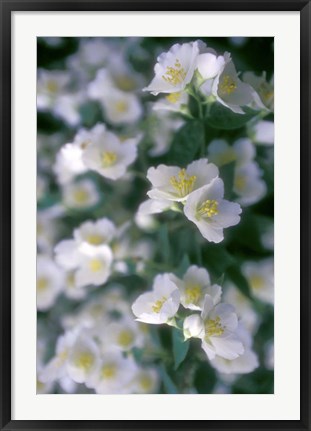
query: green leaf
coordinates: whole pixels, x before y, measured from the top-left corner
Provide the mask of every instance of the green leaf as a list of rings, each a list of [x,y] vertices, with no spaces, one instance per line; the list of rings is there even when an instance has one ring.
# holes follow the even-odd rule
[[[252,295],[251,294],[249,285],[247,280],[242,273],[240,269],[237,265],[236,265],[229,268],[228,267],[227,274],[228,276],[231,280],[241,292],[243,294],[247,297],[247,298],[252,299]]]
[[[83,104],[79,109],[82,121],[82,125],[86,127],[90,127],[93,126],[97,119],[101,118],[101,111],[99,106],[97,102],[91,101],[90,102]]]
[[[208,125],[214,128],[221,129],[227,129],[225,130],[236,129],[242,127],[248,123],[254,116],[258,114],[258,111],[255,111],[249,108],[243,107],[245,114],[237,114],[230,110],[229,108],[225,107],[219,103],[215,102],[211,107],[208,119],[206,120]]]
[[[159,250],[161,255],[164,262],[168,262],[170,255],[170,245],[168,233],[168,228],[167,224],[162,224],[159,229]]]
[[[219,244],[208,244],[203,252],[203,265],[207,267],[208,269],[216,279],[222,276],[226,271],[228,267],[232,266],[235,262],[234,258],[226,251],[226,249]]]
[[[172,333],[173,354],[174,358],[175,366],[174,365],[175,370],[177,370],[179,366],[184,360],[188,352],[189,348],[189,341],[184,341],[184,339],[182,331],[175,328],[173,328]]]
[[[182,128],[178,130],[174,137],[172,142],[171,147],[167,155],[167,161],[172,164],[176,164],[180,166],[184,166],[193,161],[200,149],[204,144],[204,128],[201,122],[197,121],[191,121],[186,123]]]
[[[164,366],[162,364],[159,368],[160,375],[162,379],[163,383],[165,389],[168,394],[177,394],[178,392],[178,390],[175,384],[172,380],[170,376],[168,374]]]
[[[186,253],[183,257],[181,262],[176,271],[176,275],[179,277],[183,277],[183,276],[189,267],[190,266],[190,262],[189,258],[187,254]]]
[[[220,174],[220,178],[224,181],[225,189],[225,193],[224,197],[227,199],[231,199],[233,190],[234,180],[235,162],[231,162],[231,163],[224,165],[219,168]]]
[[[196,372],[194,380],[194,385],[197,390],[199,394],[205,394],[212,393],[215,385],[216,383],[216,374],[214,369],[205,361],[204,363],[200,364]]]

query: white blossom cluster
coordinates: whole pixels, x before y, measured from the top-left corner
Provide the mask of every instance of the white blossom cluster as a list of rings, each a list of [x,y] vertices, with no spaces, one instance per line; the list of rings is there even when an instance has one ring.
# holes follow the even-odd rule
[[[41,44],[56,52],[70,42],[70,52],[62,62],[50,63],[50,67],[39,67],[37,81],[38,136],[37,217],[37,393],[78,393],[125,394],[168,393],[167,380],[182,393],[198,393],[192,374],[202,366],[211,368],[217,380],[212,393],[230,392],[241,375],[273,369],[273,343],[271,334],[267,335],[264,344],[258,335],[266,319],[270,319],[274,302],[273,233],[272,211],[267,211],[263,204],[273,195],[274,91],[273,75],[269,80],[266,73],[238,72],[230,52],[218,53],[201,40],[175,44],[165,52],[160,39],[150,53],[143,38],[82,38],[69,41],[64,38],[40,38]],[[174,344],[176,334],[182,338],[178,347],[189,346],[189,353],[179,361]],[[148,86],[154,58],[158,55],[153,78]],[[230,129],[235,120],[239,126]],[[184,159],[180,154],[192,154]]]

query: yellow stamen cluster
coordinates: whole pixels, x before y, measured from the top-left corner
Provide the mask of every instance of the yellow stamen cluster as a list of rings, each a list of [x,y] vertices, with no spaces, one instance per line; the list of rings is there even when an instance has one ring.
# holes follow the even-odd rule
[[[37,287],[38,291],[43,291],[47,288],[49,283],[47,278],[43,277],[41,277],[37,279]]]
[[[219,213],[218,208],[218,201],[216,200],[206,200],[199,206],[197,210],[197,214],[202,217],[206,217],[210,218],[218,214]]]
[[[263,101],[267,106],[273,101],[274,95],[274,90],[272,85],[266,82],[262,82],[259,87],[259,93]]]
[[[174,176],[170,178],[170,183],[175,189],[180,197],[184,197],[188,195],[193,189],[197,178],[195,175],[191,176],[188,175],[185,169],[181,169],[177,176]]]
[[[246,177],[243,175],[237,175],[234,182],[234,187],[238,190],[243,190],[245,188],[246,184]]]
[[[115,108],[118,113],[123,113],[127,111],[129,107],[128,103],[124,101],[117,101],[115,104]]]
[[[73,196],[74,199],[77,203],[82,204],[87,203],[89,196],[87,191],[83,189],[78,189],[74,191]]]
[[[115,377],[117,373],[117,368],[115,364],[106,364],[102,367],[101,372],[101,377],[104,379],[111,379]]]
[[[254,276],[250,277],[250,282],[251,286],[254,290],[258,290],[262,288],[264,286],[264,282],[263,278],[259,275],[252,275]]]
[[[88,352],[83,352],[76,358],[74,362],[77,367],[86,371],[90,370],[94,363],[94,358],[92,354]]]
[[[181,96],[181,92],[178,92],[174,93],[170,93],[170,94],[166,96],[166,100],[171,103],[174,104],[180,100]]]
[[[104,243],[105,242],[105,238],[103,236],[94,234],[91,234],[87,236],[86,240],[89,244],[94,245],[99,245]]]
[[[163,296],[159,301],[158,299],[152,307],[153,312],[157,313],[161,313],[160,312],[164,304],[167,300],[167,297]]]
[[[174,67],[168,66],[167,65],[166,71],[164,75],[162,75],[163,80],[175,86],[183,82],[186,76],[186,73],[179,60],[177,58],[174,65]]]
[[[89,265],[90,270],[93,272],[97,272],[103,269],[103,262],[98,259],[95,258],[95,259],[90,260]]]
[[[231,76],[227,75],[225,75],[219,85],[219,89],[222,94],[229,95],[233,93],[236,90],[237,86],[236,82]]]
[[[54,94],[55,93],[58,91],[59,87],[57,81],[53,80],[49,80],[46,85],[47,91]]]
[[[107,151],[102,154],[102,166],[105,167],[103,168],[112,166],[116,162],[117,158],[117,154],[114,152]]]
[[[145,375],[144,374],[141,378],[140,376],[139,382],[140,386],[143,390],[147,392],[151,390],[152,388],[153,383],[151,378],[149,376]]]
[[[214,319],[209,319],[205,324],[205,335],[207,338],[213,336],[220,336],[224,333],[224,329],[226,329],[222,326],[221,321],[219,316],[218,316]]]
[[[186,299],[186,303],[189,304],[197,304],[198,302],[201,298],[202,290],[201,292],[201,287],[198,285],[190,285],[192,286],[187,286],[185,290]]]
[[[125,348],[129,346],[133,343],[134,339],[134,333],[129,330],[124,330],[119,333],[117,341],[119,345]]]
[[[135,89],[135,80],[131,77],[127,75],[117,75],[113,77],[113,78],[116,85],[120,90],[126,91],[130,91]]]
[[[69,272],[66,278],[68,287],[70,288],[74,288],[75,286],[75,277],[74,272],[70,272],[70,274]]]

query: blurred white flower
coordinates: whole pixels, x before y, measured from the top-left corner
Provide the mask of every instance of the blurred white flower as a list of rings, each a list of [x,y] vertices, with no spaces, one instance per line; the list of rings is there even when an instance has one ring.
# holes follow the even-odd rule
[[[233,307],[227,304],[221,303],[215,306],[212,298],[206,294],[201,316],[197,315],[187,317],[184,322],[184,332],[185,338],[194,337],[201,338],[202,342],[202,347],[206,354],[210,360],[214,359],[216,355],[229,360],[233,360],[244,353],[244,349],[243,344],[237,334],[238,322],[237,316]]]
[[[113,256],[111,249],[105,245],[101,245],[97,247],[94,247],[86,243],[82,243],[78,248],[80,260],[79,266],[75,274],[75,278],[77,286],[93,285],[97,286],[105,283],[109,277],[111,273],[111,267]]]
[[[147,176],[152,185],[152,189],[147,194],[149,198],[162,201],[164,200],[180,202],[186,201],[190,193],[210,183],[215,178],[218,176],[218,169],[214,164],[208,163],[207,158],[204,158],[191,162],[187,167],[182,169],[176,166],[172,166],[160,165],[156,168],[152,167],[148,169]]]
[[[58,339],[56,345],[55,355],[43,368],[40,373],[40,378],[42,382],[53,382],[62,378],[67,375],[67,370],[66,368],[70,352],[76,340],[78,335],[77,331],[69,331],[62,335]]]
[[[253,307],[251,302],[247,298],[247,297],[240,292],[234,285],[230,283],[226,283],[223,297],[225,302],[231,304],[235,307],[239,320],[247,330],[253,335],[257,330],[260,322],[260,317],[257,313]]]
[[[250,128],[253,141],[257,144],[268,145],[273,145],[274,143],[274,122],[272,121],[260,121],[256,123]]]
[[[76,271],[73,270],[66,273],[65,279],[64,294],[65,294],[67,298],[78,301],[84,299],[87,295],[89,291],[86,287],[87,286],[80,286],[77,284],[76,277]]]
[[[110,89],[109,93],[103,97],[101,101],[107,118],[110,123],[115,125],[124,124],[130,124],[134,123],[140,119],[143,113],[141,104],[138,98],[135,94],[130,93],[121,91],[116,89]]]
[[[267,189],[266,183],[262,179],[262,172],[257,163],[255,162],[250,162],[242,165],[236,166],[234,177],[234,183],[233,190],[238,196],[237,200],[241,205],[245,206],[253,204],[257,202],[265,196]]]
[[[254,262],[245,262],[242,266],[242,271],[249,283],[252,292],[254,296],[262,301],[272,304],[274,303],[274,262],[273,258],[268,258],[263,260]]]
[[[62,94],[66,91],[66,87],[70,81],[70,76],[68,72],[57,70],[47,71],[49,70],[40,69],[38,70],[37,87],[37,106],[38,110],[48,110],[52,109],[58,96]]]
[[[174,317],[178,310],[180,302],[180,293],[178,288],[175,283],[171,279],[169,274],[161,274],[155,277],[152,292],[148,292],[140,295],[132,305],[132,310],[138,321],[153,324],[158,324],[167,323]]]
[[[63,185],[69,183],[75,176],[83,173],[87,170],[83,162],[82,158],[83,150],[79,146],[69,143],[64,145],[56,155],[55,163],[53,169],[56,176],[59,184]]]
[[[67,93],[59,95],[55,101],[53,109],[53,113],[57,116],[65,121],[69,125],[73,127],[77,126],[81,122],[81,117],[79,109],[85,99],[85,95],[82,93],[76,92],[78,93]]]
[[[253,95],[254,100],[253,103],[254,107],[258,109],[267,109],[273,111],[274,109],[274,79],[273,75],[269,83],[267,80],[265,71],[261,76],[257,76],[252,72],[245,72],[243,75],[243,80],[247,83],[251,85],[254,90]]]
[[[68,374],[70,378],[74,381],[78,383],[84,383],[94,372],[97,368],[100,360],[100,356],[98,347],[96,343],[89,337],[85,334],[81,334],[75,342],[70,351],[66,365]]]
[[[216,284],[212,285],[208,271],[204,268],[201,268],[195,265],[191,265],[188,269],[182,279],[176,278],[174,281],[178,287],[180,291],[180,301],[183,306],[188,309],[195,310],[202,310],[204,299],[206,294],[209,294],[213,300],[215,305],[220,301],[222,290],[220,286]]]
[[[126,317],[115,322],[108,324],[103,333],[101,340],[103,344],[103,349],[107,348],[111,349],[115,348],[122,351],[128,351],[135,347],[143,347],[143,343],[144,339],[143,335],[139,329],[139,325],[132,317]]]
[[[49,309],[55,302],[56,299],[64,287],[64,276],[63,272],[54,262],[49,256],[42,255],[38,255],[37,258],[37,309],[43,311]]]
[[[63,197],[63,201],[64,205],[72,209],[85,209],[91,207],[95,205],[99,202],[100,197],[97,188],[92,180],[85,178],[73,183],[65,184],[62,190]]]
[[[219,178],[215,178],[211,183],[194,191],[188,196],[184,209],[184,213],[189,220],[196,224],[203,237],[209,241],[217,243],[221,242],[224,238],[223,229],[235,225],[239,223],[241,210],[240,205],[223,199],[224,193],[224,186],[223,181]]]
[[[153,143],[153,146],[149,152],[150,156],[159,156],[167,152],[168,150],[175,132],[183,126],[184,122],[182,119],[173,117],[164,111],[158,111],[153,113],[149,116],[148,123],[148,132],[151,139]],[[161,133],[158,131],[161,130]],[[154,107],[155,110],[155,104]]]
[[[102,130],[102,133],[95,136],[93,141],[88,145],[83,154],[83,159],[85,166],[97,172],[107,178],[115,180],[123,176],[126,172],[128,166],[136,160],[137,152],[137,141],[134,139],[128,139],[121,142],[117,135],[107,130]]]
[[[87,386],[95,389],[96,393],[103,394],[114,394],[131,393],[131,383],[135,376],[137,369],[135,362],[130,358],[123,357],[121,352],[114,351],[109,353],[105,353],[96,369],[88,378],[86,382]]]
[[[79,226],[79,228],[75,229],[73,233],[74,238],[78,244],[85,242],[92,246],[96,247],[101,245],[108,244],[115,238],[117,234],[117,230],[115,225],[112,221],[107,218],[103,218],[95,221],[86,221]]]
[[[159,376],[155,368],[140,368],[137,372],[132,383],[132,391],[135,393],[142,394],[155,393],[159,386],[160,381]]]
[[[266,367],[270,370],[273,370],[274,368],[274,341],[272,340],[267,343],[265,347],[265,363]]]
[[[199,46],[198,41],[189,43],[179,44],[173,45],[168,52],[162,53],[157,59],[157,63],[154,68],[155,76],[150,85],[142,90],[145,91],[149,91],[156,96],[159,92],[166,93],[174,93],[181,92],[192,79],[196,67],[196,63],[199,52]]]

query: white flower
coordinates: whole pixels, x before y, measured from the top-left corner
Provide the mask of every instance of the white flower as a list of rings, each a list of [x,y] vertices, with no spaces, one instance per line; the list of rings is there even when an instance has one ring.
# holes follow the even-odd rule
[[[140,216],[148,216],[154,214],[158,214],[170,209],[173,205],[172,201],[167,200],[163,200],[147,199],[147,200],[141,203],[138,209],[137,215]]]
[[[236,162],[236,165],[241,165],[253,160],[256,154],[255,148],[252,142],[249,139],[243,138],[235,141],[233,145],[229,145],[225,140],[217,139],[211,141],[208,147],[208,151],[209,159],[218,166],[221,166],[234,161]]]
[[[132,383],[132,392],[140,394],[155,393],[159,386],[160,379],[156,369],[152,368],[140,368],[136,374],[133,382]]]
[[[176,277],[175,283],[176,283],[179,289],[181,294],[180,299],[181,304],[186,308],[193,310],[201,310],[204,302],[205,295],[209,294],[213,300],[215,305],[220,301],[222,290],[220,286],[215,284],[213,285],[211,284],[210,277],[208,272],[205,268],[201,268],[195,265],[190,266],[181,280]]]
[[[175,118],[164,111],[158,111],[153,113],[149,116],[148,123],[148,133],[153,143],[153,146],[149,153],[152,156],[158,156],[163,154],[167,152],[175,132],[183,126],[184,122],[183,119]],[[161,130],[161,133],[158,131]]]
[[[253,141],[257,144],[268,145],[273,145],[274,143],[274,122],[272,121],[259,121],[259,122],[252,126],[251,131]]]
[[[215,178],[211,183],[193,192],[188,196],[184,209],[184,213],[189,220],[196,224],[203,237],[209,241],[217,243],[222,241],[224,237],[223,233],[223,229],[238,224],[240,220],[241,207],[237,204],[223,199],[224,193],[224,186],[223,181],[219,178]]]
[[[55,255],[55,260],[57,264],[66,270],[71,270],[76,268],[79,264],[80,260],[80,256],[77,243],[75,240],[65,240],[67,239],[61,241],[56,245],[54,249]]]
[[[93,285],[97,286],[105,283],[109,277],[111,272],[111,265],[113,258],[112,252],[109,246],[103,245],[96,247],[91,246],[86,243],[82,243],[79,247],[80,263],[75,275],[75,278],[77,286],[80,287],[88,285]]]
[[[63,272],[54,262],[49,256],[39,255],[37,258],[37,308],[42,311],[49,309],[55,302],[56,298],[63,289],[64,285],[64,276]]]
[[[98,365],[95,371],[91,374],[87,380],[86,385],[91,388],[95,389],[96,393],[103,394],[119,394],[131,392],[131,382],[135,376],[137,369],[135,362],[130,358],[126,358],[122,356],[121,352],[115,351],[105,353],[102,359]]]
[[[87,295],[88,294],[88,290],[85,286],[81,286],[77,285],[76,276],[76,272],[74,271],[70,271],[66,274],[65,279],[64,293],[69,299],[76,300],[80,300],[84,299]]]
[[[95,247],[110,243],[117,235],[117,230],[115,224],[107,218],[104,218],[94,221],[87,221],[81,224],[78,229],[75,229],[73,234],[74,238],[78,244],[85,242]]]
[[[185,108],[187,111],[187,107],[189,96],[186,92],[176,92],[168,95],[154,102],[153,106],[153,110],[156,111],[163,111],[182,112]]]
[[[251,302],[247,298],[247,297],[240,292],[233,284],[226,284],[226,288],[224,292],[224,302],[231,304],[235,307],[239,320],[243,325],[250,333],[254,334],[258,328],[260,322],[260,318],[254,309]]]
[[[253,91],[254,102],[253,103],[255,108],[263,109],[267,109],[273,111],[274,109],[274,79],[273,75],[269,83],[267,80],[265,71],[262,74],[262,76],[258,76],[251,72],[245,72],[243,75],[243,80],[247,83],[251,85],[255,91]]]
[[[55,163],[53,169],[56,176],[59,184],[66,184],[70,182],[75,176],[83,173],[87,170],[83,162],[82,158],[83,150],[79,146],[72,144],[68,143],[62,147],[58,153],[57,152]]]
[[[244,348],[242,343],[236,333],[238,326],[238,320],[233,306],[221,303],[215,306],[211,297],[206,294],[201,316],[197,315],[187,317],[184,322],[184,334],[186,338],[193,337],[201,338],[202,342],[202,347],[209,359],[212,360],[217,355],[230,360],[235,359],[239,356],[244,353]]]
[[[55,101],[53,109],[54,114],[62,119],[68,124],[73,127],[78,125],[81,120],[81,116],[79,110],[84,100],[84,95],[81,93],[76,93],[72,94],[68,93],[59,95]]]
[[[99,194],[97,189],[93,181],[89,179],[83,179],[73,183],[65,184],[62,191],[63,193],[63,199],[64,205],[70,208],[75,209],[81,209],[88,208],[95,205],[99,202]]]
[[[192,79],[196,67],[196,63],[199,52],[199,45],[198,41],[189,43],[179,44],[173,45],[168,52],[162,53],[157,59],[157,63],[154,68],[155,76],[150,85],[142,90],[145,91],[149,91],[156,96],[159,92],[166,93],[172,93],[181,92]]]
[[[70,76],[67,72],[55,70],[51,71],[41,69],[38,71],[37,92],[37,104],[38,110],[48,110],[53,108],[56,99],[64,90],[70,80]]]
[[[129,317],[126,317],[110,324],[105,328],[102,338],[103,346],[105,349],[105,345],[110,348],[115,348],[122,351],[128,351],[135,347],[142,347],[143,343],[143,336],[136,321]]]
[[[77,331],[68,331],[63,335],[58,338],[56,345],[56,350],[55,355],[43,368],[40,373],[40,380],[43,382],[52,382],[62,378],[67,375],[67,370],[66,368],[68,360],[69,354],[77,338]]]
[[[210,48],[206,50],[207,52],[200,54],[197,59],[197,67],[200,74],[203,79],[206,80],[214,78],[222,71],[225,65],[227,58],[228,52],[225,56],[219,55],[218,57],[214,50]]]
[[[137,143],[135,139],[130,139],[126,140],[121,143],[120,139],[114,134],[104,129],[102,133],[96,136],[91,144],[88,145],[83,154],[83,160],[86,166],[91,169],[96,171],[105,177],[115,180],[121,177],[125,174],[127,167],[136,159],[137,153]]]
[[[57,177],[57,181],[62,185],[66,184],[72,181],[76,175],[80,175],[88,170],[84,163],[83,158],[83,153],[87,146],[91,144],[97,136],[100,136],[105,133],[107,127],[103,124],[97,124],[89,130],[83,129],[79,129],[72,143],[68,143],[61,148],[57,154],[55,163],[53,169]]]
[[[240,114],[244,114],[244,111],[240,108],[251,103],[253,99],[253,90],[251,86],[241,81],[239,78],[232,60],[228,59],[221,73],[217,75],[213,82],[211,92],[215,96],[217,101],[234,112]]]
[[[72,347],[67,361],[67,371],[70,378],[74,381],[78,383],[84,383],[89,377],[96,369],[99,363],[100,358],[99,355],[99,350],[97,344],[85,334],[80,336],[76,341]]]
[[[261,300],[270,304],[274,304],[274,263],[273,258],[269,258],[261,261],[253,262],[246,262],[242,267],[242,271],[248,281],[253,294],[257,298]]]
[[[265,365],[267,369],[272,370],[274,369],[274,344],[273,340],[267,343],[265,347]]]
[[[256,162],[250,162],[242,165],[236,166],[234,177],[234,185],[233,190],[238,196],[237,200],[241,205],[245,206],[253,204],[259,201],[266,193],[267,188],[265,182],[261,178],[262,172]]]
[[[174,317],[178,310],[180,302],[180,293],[177,286],[171,279],[169,274],[162,274],[155,277],[153,287],[153,291],[142,294],[136,300],[132,306],[132,310],[137,319],[135,320],[151,324],[158,324],[167,323]]]
[[[252,350],[251,346],[252,342],[252,337],[239,322],[238,328],[236,332],[238,336],[243,343],[244,349],[244,353],[239,356],[235,359],[231,360],[226,359],[220,356],[215,356],[215,358],[211,360],[211,364],[218,372],[226,374],[245,374],[249,373],[253,371],[259,366],[258,357],[256,353]]]
[[[140,119],[142,115],[142,107],[138,98],[135,94],[130,93],[121,91],[116,89],[111,89],[108,94],[103,97],[101,101],[107,118],[111,124],[117,125],[122,124],[130,124],[134,123]]]
[[[190,193],[211,182],[218,174],[218,169],[214,164],[208,163],[206,157],[198,160],[194,161],[185,168],[182,169],[176,166],[172,166],[160,165],[156,168],[152,167],[148,169],[147,176],[153,187],[147,194],[150,198],[162,201],[164,200],[181,202],[186,200]]]

